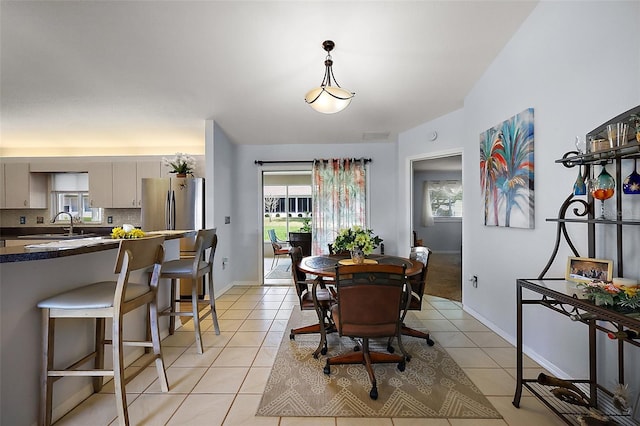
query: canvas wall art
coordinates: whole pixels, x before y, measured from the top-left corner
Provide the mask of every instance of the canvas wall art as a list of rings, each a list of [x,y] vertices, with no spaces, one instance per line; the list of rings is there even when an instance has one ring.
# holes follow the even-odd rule
[[[534,108],[529,108],[480,134],[480,154],[481,188],[484,204],[484,225],[517,228],[534,228]]]

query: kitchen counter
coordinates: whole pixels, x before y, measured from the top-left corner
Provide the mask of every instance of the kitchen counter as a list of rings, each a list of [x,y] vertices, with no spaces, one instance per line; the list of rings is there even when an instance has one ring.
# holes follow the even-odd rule
[[[117,248],[119,244],[119,240],[110,238],[111,237],[93,237],[62,240],[58,246],[52,245],[49,247],[33,247],[32,242],[25,246],[4,247],[0,249],[0,263],[21,262],[72,256]],[[164,235],[166,240],[195,236],[196,231],[182,230],[177,231],[154,231],[146,232],[145,235]]]
[[[40,248],[10,247],[0,249],[0,344],[1,349],[0,356],[0,425],[36,425],[38,416],[42,346],[41,313],[37,306],[38,302],[59,293],[94,282],[113,280],[119,240],[104,239],[104,243],[68,248]],[[94,328],[92,321],[74,320],[59,321],[56,328],[56,358],[59,363],[68,362],[84,352],[88,354],[93,346]],[[57,419],[93,393],[90,377],[66,377],[55,383],[53,417]],[[165,260],[178,259],[180,252],[180,238],[195,235],[196,231],[159,231],[145,233],[149,235],[165,234]],[[142,339],[146,334],[146,309],[138,309],[125,316],[125,328],[128,339]],[[169,305],[170,289],[167,280],[162,279],[159,287],[158,302],[161,308]],[[126,348],[124,364],[128,365],[142,354],[143,348]],[[163,317],[159,320],[162,337],[168,335],[168,317]],[[132,277],[133,281],[143,282],[147,278],[141,272]]]

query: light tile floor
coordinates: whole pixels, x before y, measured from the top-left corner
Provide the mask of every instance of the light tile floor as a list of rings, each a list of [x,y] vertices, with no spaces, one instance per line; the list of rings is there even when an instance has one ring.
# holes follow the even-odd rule
[[[286,333],[286,326],[292,310],[298,308],[296,295],[292,286],[256,286],[252,287],[234,287],[216,300],[221,330],[220,336],[214,333],[211,319],[204,320],[203,337],[206,352],[200,356],[195,350],[193,333],[189,322],[163,341],[163,350],[170,387],[170,393],[162,393],[157,383],[155,369],[150,367],[127,385],[130,421],[132,425],[231,425],[374,426],[383,425],[406,426],[415,425],[438,426],[519,426],[564,425],[549,410],[525,391],[519,410],[511,404],[515,387],[515,350],[511,345],[462,310],[459,303],[427,295],[422,311],[416,312],[410,326],[431,329],[433,338],[441,344],[477,385],[502,415],[504,420],[453,419],[359,418],[335,418],[255,417],[255,413],[281,340]],[[107,384],[101,393],[95,394],[58,421],[56,425],[116,425],[117,421],[112,387]],[[541,368],[527,357],[524,365],[536,374]]]

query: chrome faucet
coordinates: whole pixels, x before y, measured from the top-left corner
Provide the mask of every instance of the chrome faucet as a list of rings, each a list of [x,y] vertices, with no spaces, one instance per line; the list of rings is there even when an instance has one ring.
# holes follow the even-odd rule
[[[62,211],[56,214],[52,220],[51,223],[55,223],[57,218],[61,215],[64,214],[68,215],[69,217],[70,223],[69,232],[69,236],[72,236],[73,234],[73,221],[74,219],[70,212]]]

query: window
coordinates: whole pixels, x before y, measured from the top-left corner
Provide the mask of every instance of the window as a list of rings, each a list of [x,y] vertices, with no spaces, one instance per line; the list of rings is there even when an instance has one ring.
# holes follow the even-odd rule
[[[446,181],[428,181],[424,182],[424,207],[422,225],[427,226],[431,225],[435,218],[461,218],[463,209],[463,197],[462,182],[459,180],[448,180]]]
[[[52,207],[53,205],[52,215],[62,211],[70,213],[73,217],[78,218],[83,222],[88,223],[102,223],[102,208],[91,208],[90,205],[89,196],[88,192],[76,192],[54,191],[52,194]],[[68,220],[67,216],[62,216],[59,220],[63,221]]]
[[[59,212],[67,212],[85,223],[102,223],[103,208],[91,208],[90,205],[88,189],[88,175],[85,173],[52,173],[51,212],[52,218]],[[59,218],[60,222],[68,221],[68,217],[64,215]]]

